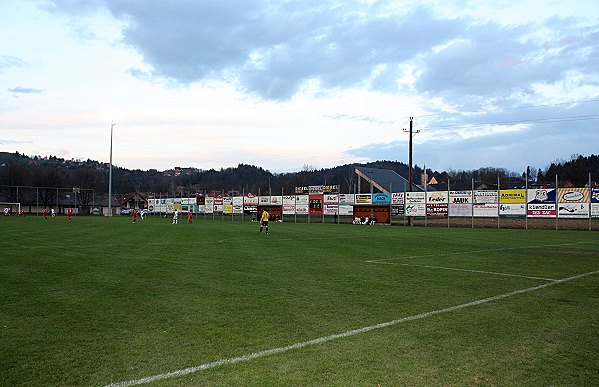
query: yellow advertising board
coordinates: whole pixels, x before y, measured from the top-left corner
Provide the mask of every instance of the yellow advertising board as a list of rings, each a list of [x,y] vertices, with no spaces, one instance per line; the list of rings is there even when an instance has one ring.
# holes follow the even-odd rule
[[[526,189],[509,189],[507,190],[500,190],[500,204],[521,204],[526,203]]]
[[[355,204],[372,204],[372,198],[371,194],[356,194],[355,197]]]

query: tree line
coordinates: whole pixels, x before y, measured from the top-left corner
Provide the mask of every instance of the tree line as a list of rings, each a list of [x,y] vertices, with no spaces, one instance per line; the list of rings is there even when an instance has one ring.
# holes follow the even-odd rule
[[[174,196],[226,191],[224,193],[292,193],[295,186],[324,185],[339,185],[341,192],[356,192],[357,182],[356,167],[366,167],[392,170],[407,179],[409,168],[407,164],[395,161],[378,161],[362,164],[348,164],[332,168],[318,169],[305,164],[299,172],[274,173],[254,165],[240,164],[236,167],[204,170],[193,168],[178,168],[167,171],[147,170],[130,170],[113,165],[112,193],[116,195],[132,192],[142,192]],[[106,194],[108,190],[109,164],[90,160],[66,160],[53,156],[49,157],[29,156],[23,154],[0,152],[0,191],[3,201],[16,201],[15,186],[45,187],[37,191],[44,202],[52,203],[56,194],[56,188],[77,187],[83,191],[92,189],[96,196]],[[594,155],[588,156],[575,155],[569,160],[558,160],[544,170],[529,167],[524,171],[515,172],[500,168],[485,167],[467,171],[435,171],[427,168],[426,175],[429,182],[433,177],[438,183],[437,190],[446,190],[449,184],[451,190],[469,189],[474,181],[477,188],[497,188],[498,179],[501,187],[524,187],[526,176],[530,184],[554,186],[557,174],[560,186],[567,183],[581,187],[588,184],[590,174],[596,182],[599,174],[599,156]],[[424,184],[421,180],[424,170],[416,164],[413,169],[413,179],[415,184]]]

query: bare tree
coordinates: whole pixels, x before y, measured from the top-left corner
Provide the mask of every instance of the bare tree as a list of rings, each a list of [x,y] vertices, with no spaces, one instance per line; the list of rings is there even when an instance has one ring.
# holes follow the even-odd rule
[[[9,164],[4,168],[0,177],[1,185],[4,185],[3,189],[6,200],[10,202],[20,202],[20,194],[17,186],[21,186],[28,185],[29,181],[29,170],[23,164]]]
[[[74,187],[74,192],[77,197],[77,201],[85,213],[89,213],[90,210],[95,188],[97,183],[98,177],[96,170],[85,167],[83,168],[79,168],[74,171],[71,177],[71,181]]]
[[[57,170],[44,167],[37,167],[33,170],[32,177],[32,182],[34,186],[39,187],[38,191],[41,204],[45,207],[51,206],[56,202],[57,192],[57,188],[64,186],[64,178],[59,174]]]

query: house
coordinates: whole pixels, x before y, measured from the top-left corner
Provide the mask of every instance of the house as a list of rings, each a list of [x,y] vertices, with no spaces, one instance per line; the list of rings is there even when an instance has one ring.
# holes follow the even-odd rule
[[[119,199],[119,203],[122,208],[141,209],[146,209],[148,206],[148,195],[143,193],[137,192],[134,192],[125,194]]]

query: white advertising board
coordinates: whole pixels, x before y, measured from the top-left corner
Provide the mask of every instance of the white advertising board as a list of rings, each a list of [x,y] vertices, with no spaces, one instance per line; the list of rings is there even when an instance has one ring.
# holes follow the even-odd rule
[[[498,191],[486,190],[475,190],[474,193],[474,204],[498,204],[499,202],[499,196]]]
[[[393,205],[403,205],[404,203],[405,193],[403,192],[399,192],[401,193],[392,193],[391,197],[391,201]]]
[[[411,204],[423,204],[427,201],[426,200],[425,192],[407,192],[406,195],[406,205]]]
[[[353,215],[353,206],[348,204],[340,204],[339,207],[339,215],[345,216],[349,216]]]
[[[206,214],[210,214],[214,213],[214,198],[212,197],[206,197],[205,200],[205,212]]]
[[[447,204],[449,199],[448,196],[448,192],[446,191],[429,191],[431,192],[427,192],[427,203],[430,204]]]
[[[245,196],[244,199],[244,205],[247,206],[257,206],[258,204],[258,197],[254,196]]]
[[[323,204],[327,205],[328,204],[338,204],[339,202],[339,195],[335,194],[324,194],[323,203]]]
[[[304,205],[308,206],[309,204],[309,195],[296,195],[296,205]]]
[[[338,215],[339,209],[337,204],[325,204],[324,207],[324,214],[327,215]]]
[[[418,217],[422,216],[422,217],[426,215],[426,204],[422,203],[409,203],[405,205],[405,215],[407,216]]]
[[[584,218],[588,218],[590,210],[590,203],[558,203],[558,218],[575,218],[579,219]]]
[[[472,204],[456,203],[449,203],[449,216],[452,217],[471,217],[472,215],[473,208]],[[450,199],[451,201],[451,197],[450,195]]]
[[[526,205],[522,203],[509,203],[505,204],[499,204],[499,216],[504,217],[524,217],[526,214]]]
[[[355,202],[354,194],[339,194],[339,204],[350,205],[354,204]]]
[[[473,216],[478,217],[497,217],[498,215],[498,206],[500,206],[496,203],[489,203],[485,204],[474,204],[473,207]]]
[[[294,215],[295,213],[295,208],[296,208],[295,204],[283,204],[282,210],[284,215]]]
[[[296,207],[296,214],[302,214],[302,215],[310,213],[309,212],[309,204],[297,204]]]
[[[450,191],[449,194],[449,203],[458,204],[471,204],[472,202],[472,191]]]

